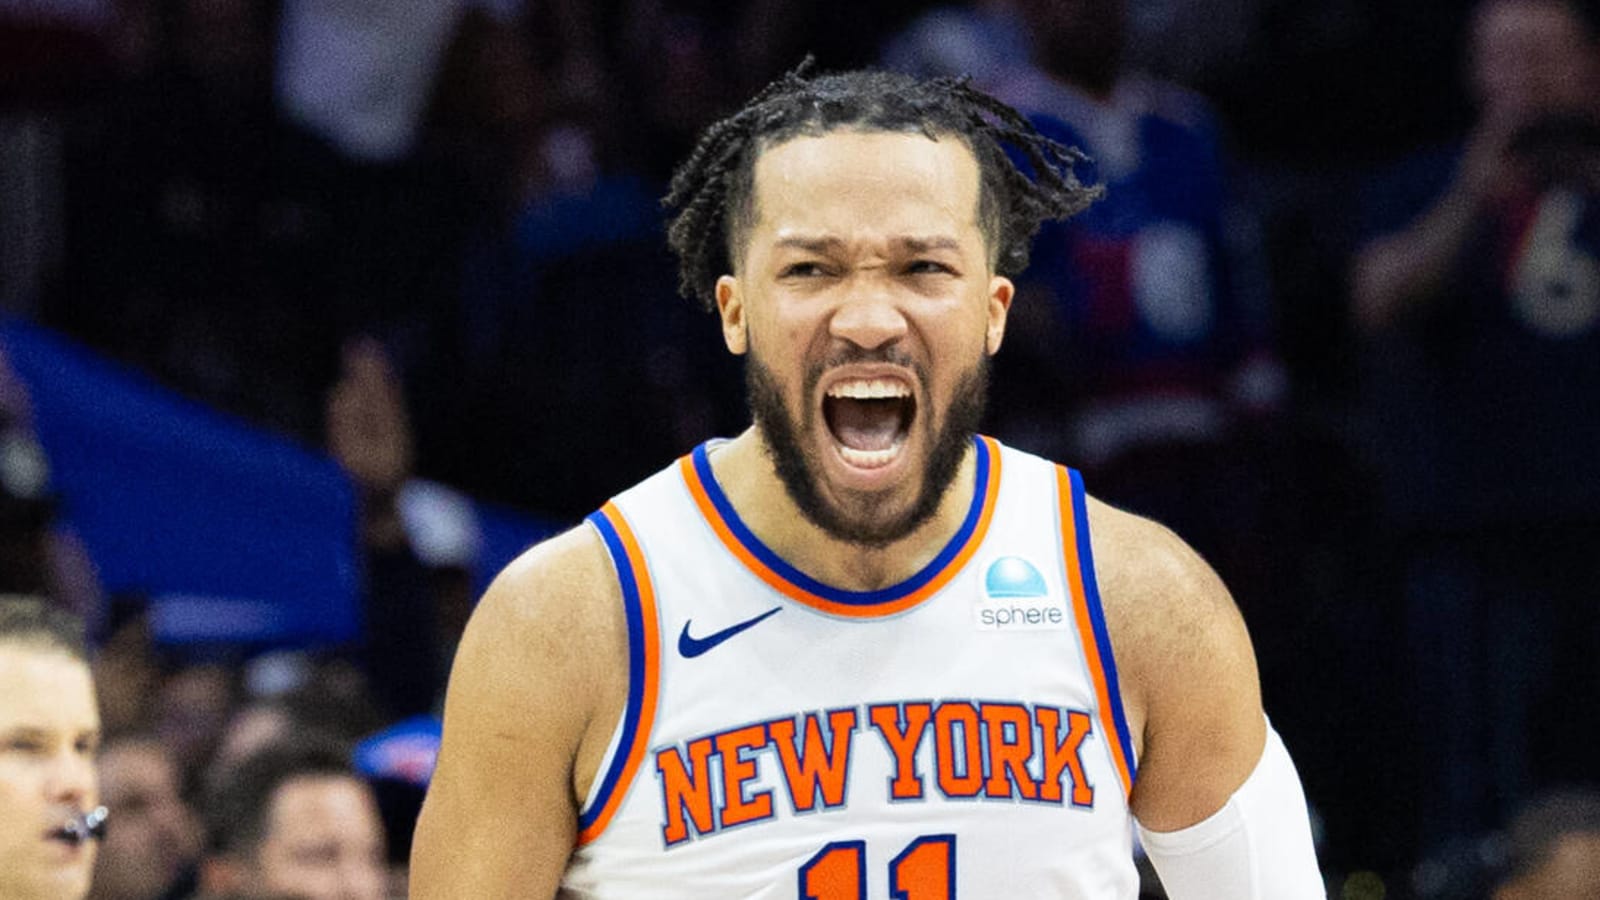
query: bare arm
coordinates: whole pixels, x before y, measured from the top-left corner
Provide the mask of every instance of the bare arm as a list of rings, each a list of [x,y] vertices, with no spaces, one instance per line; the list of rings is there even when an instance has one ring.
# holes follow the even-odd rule
[[[565,534],[535,548],[501,574],[475,611],[456,657],[445,704],[443,741],[436,770],[417,825],[411,860],[411,896],[418,899],[554,897],[573,847],[578,811],[625,700],[626,636],[614,573],[597,537],[585,527]]]
[[[1473,229],[1487,198],[1510,177],[1515,166],[1506,149],[1514,128],[1504,117],[1486,117],[1471,137],[1457,173],[1443,196],[1406,229],[1373,239],[1356,252],[1351,279],[1356,323],[1364,331],[1378,331],[1391,327],[1417,312],[1448,286],[1449,276]]]
[[[1091,523],[1098,576],[1138,761],[1138,776],[1131,800],[1134,815],[1149,829],[1170,832],[1196,823],[1218,810],[1247,777],[1262,754],[1265,730],[1255,658],[1244,624],[1225,587],[1202,559],[1167,529],[1092,500]]]
[[[1281,741],[1269,729],[1262,707],[1254,654],[1242,619],[1220,580],[1188,546],[1161,526],[1095,503],[1090,510],[1102,593],[1138,758],[1138,770],[1130,803],[1147,853],[1173,900],[1225,897],[1237,900],[1322,900],[1326,897],[1312,844],[1307,804],[1291,759]]]

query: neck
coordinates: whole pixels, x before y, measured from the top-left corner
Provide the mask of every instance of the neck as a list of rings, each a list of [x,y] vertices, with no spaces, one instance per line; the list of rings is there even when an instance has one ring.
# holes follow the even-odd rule
[[[775,469],[760,430],[754,426],[713,453],[710,461],[717,481],[741,519],[760,540],[789,563],[819,581],[843,590],[864,591],[881,589],[909,578],[933,560],[957,531],[965,517],[975,488],[976,460],[970,448],[933,516],[905,537],[883,546],[868,546],[838,539],[806,517],[789,495]]]

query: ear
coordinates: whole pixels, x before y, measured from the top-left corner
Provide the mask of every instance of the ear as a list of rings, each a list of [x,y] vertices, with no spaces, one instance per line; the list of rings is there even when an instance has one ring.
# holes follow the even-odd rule
[[[1013,284],[1009,279],[1002,276],[994,276],[990,281],[987,302],[987,326],[985,346],[988,354],[993,356],[999,349],[1003,339],[1010,306],[1014,296],[1015,289]]]
[[[721,321],[725,345],[734,355],[742,355],[747,352],[748,346],[747,326],[741,287],[737,277],[730,275],[724,275],[718,278],[715,287],[715,297]]]

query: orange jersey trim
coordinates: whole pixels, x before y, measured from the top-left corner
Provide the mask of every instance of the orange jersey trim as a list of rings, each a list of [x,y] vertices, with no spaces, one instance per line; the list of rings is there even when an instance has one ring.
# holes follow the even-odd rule
[[[1058,505],[1062,540],[1062,552],[1075,620],[1086,663],[1096,696],[1098,721],[1125,796],[1131,795],[1135,772],[1131,743],[1128,738],[1112,656],[1096,591],[1086,577],[1086,566],[1081,549],[1088,540],[1086,518],[1080,520],[1080,513],[1086,514],[1087,497],[1074,488],[1072,474],[1065,467],[1057,466]],[[1087,576],[1092,579],[1093,573],[1090,567]]]
[[[630,682],[628,702],[624,712],[623,731],[607,769],[598,775],[603,779],[593,807],[580,816],[576,842],[579,847],[598,838],[619,808],[642,763],[654,721],[659,693],[660,643],[655,595],[643,552],[630,526],[614,502],[609,502],[588,518],[603,539],[617,569],[628,620],[630,660]]]
[[[759,579],[778,592],[802,604],[831,615],[850,618],[877,618],[906,611],[935,594],[953,579],[981,545],[991,523],[1000,481],[1001,456],[999,444],[987,436],[974,439],[979,457],[975,495],[966,520],[941,553],[920,572],[897,585],[874,592],[845,591],[817,582],[785,563],[746,528],[712,478],[704,446],[679,460],[680,473],[698,510],[726,549]]]

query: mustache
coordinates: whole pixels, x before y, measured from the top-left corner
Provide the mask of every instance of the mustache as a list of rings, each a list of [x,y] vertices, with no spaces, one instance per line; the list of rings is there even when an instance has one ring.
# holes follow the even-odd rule
[[[921,384],[927,385],[926,369],[901,347],[893,346],[868,349],[852,345],[845,345],[832,350],[827,356],[811,365],[806,371],[805,388],[808,394],[815,388],[824,374],[830,370],[849,365],[874,364],[892,365],[911,370]]]

